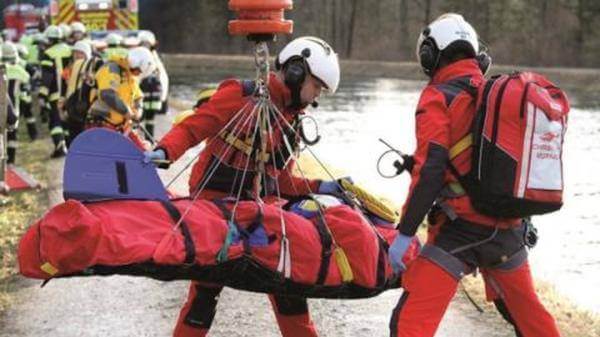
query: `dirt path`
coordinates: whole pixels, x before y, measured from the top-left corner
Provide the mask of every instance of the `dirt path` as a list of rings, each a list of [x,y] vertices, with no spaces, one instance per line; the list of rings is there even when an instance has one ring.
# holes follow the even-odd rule
[[[159,336],[170,336],[174,322],[187,293],[188,282],[161,282],[143,278],[114,276],[87,278],[59,279],[49,282],[44,288],[40,288],[41,282],[23,279],[23,286],[16,294],[17,300],[14,306],[0,322],[0,337],[39,337],[58,336],[63,337],[88,336],[92,337]],[[360,300],[310,300],[309,304],[320,335],[326,337],[341,337],[388,336],[389,315],[402,293],[398,290],[387,292],[375,298]],[[259,336],[264,337],[280,336],[266,295],[227,289],[221,295],[218,311],[210,336],[223,337]],[[481,316],[461,296],[457,296],[445,318],[437,336],[456,337],[484,336],[497,337],[511,336],[510,329],[496,320],[494,324],[490,324],[490,314]],[[62,161],[49,161],[48,169],[57,177],[50,188],[50,204],[62,203]],[[187,178],[178,179],[177,190],[184,190]],[[160,116],[163,132],[168,124],[165,116]],[[179,165],[185,164],[186,160],[181,160]],[[178,169],[172,169],[170,175]]]

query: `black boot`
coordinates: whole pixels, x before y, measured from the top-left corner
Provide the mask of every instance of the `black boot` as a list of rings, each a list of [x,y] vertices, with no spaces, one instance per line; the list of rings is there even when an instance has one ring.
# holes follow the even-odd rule
[[[12,147],[7,147],[7,163],[9,164],[13,164],[15,163],[16,153],[16,148]]]
[[[55,143],[55,148],[51,155],[51,158],[58,158],[66,156],[67,152],[66,143],[64,139],[61,140]]]
[[[36,127],[35,123],[27,123],[27,131],[31,141],[33,141],[37,139],[38,135],[37,127]]]

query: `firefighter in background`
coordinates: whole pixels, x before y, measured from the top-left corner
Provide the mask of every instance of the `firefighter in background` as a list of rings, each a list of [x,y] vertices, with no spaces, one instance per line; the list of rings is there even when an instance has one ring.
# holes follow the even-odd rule
[[[134,133],[131,127],[133,122],[139,121],[142,116],[142,103],[143,95],[139,87],[139,79],[150,75],[155,69],[152,55],[148,49],[139,46],[129,51],[126,57],[115,56],[100,68],[96,74],[95,79],[97,87],[97,94],[94,98],[88,114],[88,127],[106,127],[120,132],[129,137],[140,149],[147,149],[148,145]]]
[[[116,33],[109,33],[105,39],[107,46],[108,47],[104,50],[103,59],[108,60],[114,57],[127,57],[128,50],[122,47],[123,37]]]
[[[68,42],[70,45],[74,45],[79,41],[87,39],[87,30],[84,24],[78,21],[75,21],[70,24],[71,34]]]
[[[75,43],[73,47],[73,62],[70,67],[67,82],[67,91],[66,91],[64,108],[66,115],[64,124],[68,130],[68,135],[66,138],[67,146],[69,146],[74,138],[84,130],[87,114],[90,107],[92,98],[96,92],[96,82],[95,77],[96,73],[103,64],[103,60],[98,54],[94,54],[90,43],[86,40],[82,40]]]
[[[153,138],[155,127],[155,117],[162,109],[162,83],[160,79],[161,69],[165,69],[158,55],[153,47],[156,43],[154,36],[151,32],[146,31],[142,31],[139,35],[140,42],[142,46],[149,49],[152,53],[154,61],[157,66],[156,70],[149,76],[142,81],[140,86],[144,94],[144,102],[143,106],[144,110],[143,119],[147,138]]]
[[[65,134],[59,109],[59,101],[63,100],[64,94],[66,91],[66,84],[62,76],[64,68],[70,63],[72,55],[71,49],[67,44],[63,42],[63,34],[59,27],[52,25],[47,28],[45,34],[49,42],[49,46],[44,52],[41,59],[42,77],[42,84],[39,91],[41,109],[47,109],[48,113],[48,120],[51,137],[54,144],[54,149],[51,155],[52,158],[58,158],[66,155],[67,149],[65,139]]]
[[[138,35],[142,46],[149,48],[153,54],[157,65],[157,72],[161,87],[161,94],[160,98],[161,102],[161,107],[159,111],[160,114],[165,114],[168,109],[169,79],[167,72],[157,50],[158,43],[155,36],[152,32],[148,31],[141,31]]]
[[[16,45],[11,42],[5,42],[2,46],[2,61],[6,67],[6,75],[8,83],[9,108],[7,120],[8,129],[7,138],[7,160],[8,164],[14,164],[15,162],[17,149],[18,123],[20,107],[30,108],[30,104],[21,105],[21,99],[26,97],[27,93],[22,93],[21,89],[23,85],[28,85],[29,81],[29,75],[25,69],[18,63],[18,53]]]
[[[31,78],[35,75],[36,71],[33,65],[27,62],[29,50],[25,45],[19,44],[15,44],[18,51],[18,57],[17,62],[22,68],[26,70],[29,76],[27,82],[21,82],[19,110],[23,115],[26,121],[26,127],[31,141],[37,139],[38,133],[36,122],[32,109],[31,82]]]
[[[138,37],[134,36],[129,36],[124,38],[122,44],[125,49],[132,49],[140,46],[140,41]]]
[[[63,35],[63,41],[67,44],[71,45],[71,37],[72,31],[71,26],[65,23],[62,23],[58,25],[58,26],[61,31]]]
[[[417,56],[424,73],[432,79],[422,93],[416,111],[416,125],[417,147],[414,154],[414,166],[411,173],[411,184],[399,226],[400,233],[389,249],[390,262],[396,272],[406,270],[401,279],[404,291],[392,316],[390,327],[392,336],[414,337],[430,337],[434,335],[450,301],[454,296],[461,278],[479,268],[485,280],[488,299],[493,300],[500,313],[513,325],[518,336],[529,337],[556,337],[560,335],[555,322],[536,295],[527,258],[525,229],[521,218],[498,218],[482,214],[473,208],[470,196],[456,189],[457,180],[449,164],[455,165],[455,171],[469,170],[470,162],[459,156],[451,160],[451,154],[462,137],[469,133],[476,110],[475,97],[468,91],[483,86],[485,73],[491,62],[490,57],[480,51],[477,34],[471,25],[458,14],[445,14],[437,19],[422,31],[417,43]],[[420,223],[428,212],[430,221],[428,242],[416,260],[406,269],[401,261]]]

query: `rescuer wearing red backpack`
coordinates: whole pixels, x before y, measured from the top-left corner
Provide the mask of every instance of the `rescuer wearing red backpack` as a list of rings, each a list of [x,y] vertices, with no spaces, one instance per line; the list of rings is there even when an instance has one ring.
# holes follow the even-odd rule
[[[434,335],[448,305],[455,293],[460,279],[479,268],[485,280],[487,297],[493,301],[506,320],[512,323],[518,336],[560,336],[555,321],[536,296],[527,257],[527,224],[522,218],[555,210],[562,204],[562,188],[561,153],[568,103],[564,94],[540,75],[529,73],[516,73],[485,80],[484,75],[492,60],[480,50],[476,31],[459,14],[444,14],[424,29],[417,43],[417,56],[424,72],[431,78],[422,93],[416,111],[416,129],[417,143],[411,175],[412,181],[399,226],[400,235],[389,248],[390,259],[396,273],[405,270],[402,281],[404,291],[391,317],[391,336],[425,337]],[[426,213],[429,220],[429,237],[418,258],[406,268],[400,261]]]
[[[188,149],[206,140],[207,144],[194,167],[189,182],[190,195],[194,195],[201,189],[200,198],[220,198],[235,195],[240,189],[244,192],[241,197],[245,198],[251,193],[255,174],[252,168],[248,170],[248,150],[252,145],[251,138],[255,123],[249,123],[247,127],[235,127],[249,115],[236,115],[253,96],[255,88],[255,81],[242,81],[231,79],[223,82],[209,100],[195,108],[195,112],[181,121],[163,137],[154,151],[145,152],[147,160],[176,160]],[[269,79],[269,92],[271,100],[291,126],[298,128],[303,109],[314,103],[323,90],[334,93],[339,83],[340,73],[337,55],[327,43],[315,37],[302,37],[294,40],[283,48],[276,59],[276,72],[271,73]],[[272,141],[275,148],[268,153],[275,156],[275,168],[270,160],[265,162],[268,172],[265,183],[268,195],[277,195],[274,188],[277,183],[282,195],[293,196],[317,192],[323,194],[335,193],[339,186],[337,182],[303,179],[292,174],[293,158],[289,150],[296,151],[298,143],[298,134],[283,126],[273,128]],[[197,337],[206,335],[214,318],[217,301],[223,287],[192,282],[187,302],[181,311],[174,333],[175,337]],[[315,337],[317,333],[308,311],[307,301],[303,298],[270,295],[270,299],[282,334],[286,337]],[[272,124],[286,123],[273,119]]]

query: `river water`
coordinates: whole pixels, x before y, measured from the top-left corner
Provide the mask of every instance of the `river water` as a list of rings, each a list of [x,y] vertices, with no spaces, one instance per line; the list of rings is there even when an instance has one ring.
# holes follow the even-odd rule
[[[534,276],[555,286],[558,291],[584,308],[600,313],[600,233],[600,140],[600,114],[596,109],[576,108],[571,110],[564,150],[565,204],[559,212],[534,218],[540,237],[539,245],[529,253]],[[338,92],[334,95],[322,97],[318,109],[310,109],[310,115],[316,119],[322,140],[312,148],[317,157],[327,164],[340,169],[360,184],[400,205],[405,198],[410,180],[406,174],[393,179],[382,178],[377,172],[376,165],[378,158],[387,148],[377,139],[382,138],[408,154],[415,149],[414,112],[424,82],[380,78],[372,79],[354,78],[343,80]],[[210,74],[175,86],[172,91],[177,98],[191,103],[197,89],[216,84],[221,74]],[[383,165],[391,162],[385,158]]]

